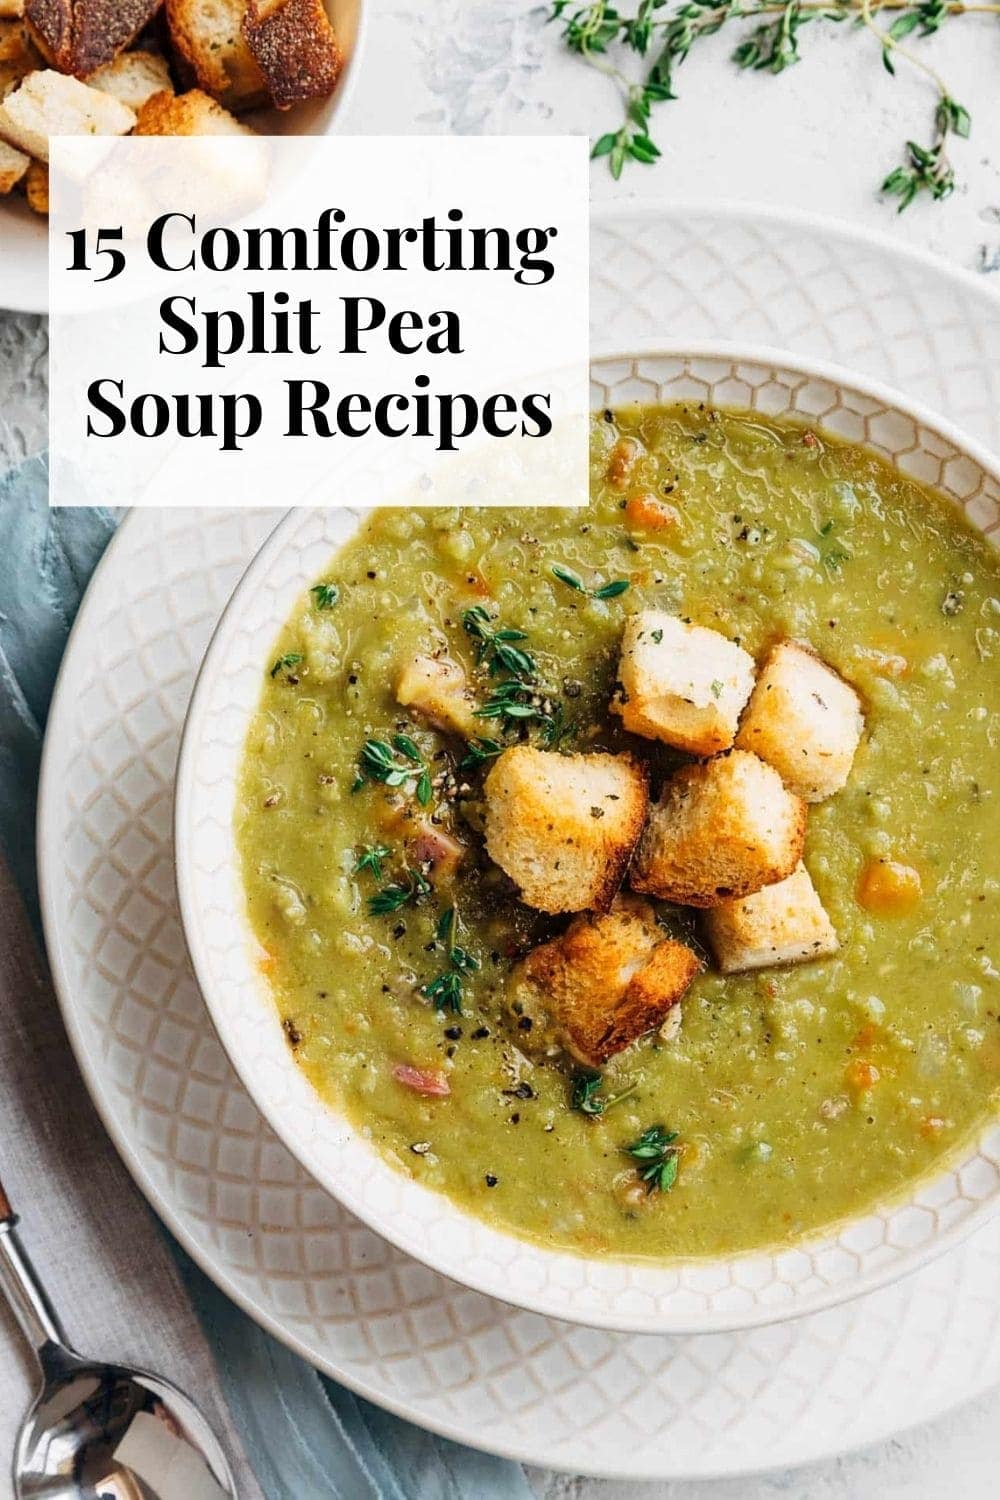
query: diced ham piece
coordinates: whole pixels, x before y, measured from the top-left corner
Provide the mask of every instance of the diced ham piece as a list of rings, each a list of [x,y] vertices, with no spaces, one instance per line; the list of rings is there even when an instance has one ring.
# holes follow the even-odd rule
[[[393,1069],[393,1076],[400,1084],[421,1095],[433,1097],[444,1097],[450,1095],[450,1086],[446,1077],[440,1070],[428,1069],[419,1069],[407,1064],[397,1064]]]
[[[440,880],[446,881],[453,878],[466,851],[466,846],[447,832],[429,823],[421,823],[412,838],[406,842],[412,862],[419,866],[429,865],[431,879],[436,883]]]

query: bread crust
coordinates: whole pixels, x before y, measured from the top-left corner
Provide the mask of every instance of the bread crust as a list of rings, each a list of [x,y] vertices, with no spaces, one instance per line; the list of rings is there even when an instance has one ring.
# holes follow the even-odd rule
[[[275,107],[282,110],[311,99],[329,96],[336,85],[342,65],[342,57],[322,0],[248,0],[243,23],[243,36],[264,78]]]
[[[150,97],[139,112],[138,120],[133,133],[137,135],[164,136],[195,136],[205,134],[251,133],[211,97],[200,90],[194,89],[180,95],[164,91]],[[214,128],[205,130],[209,121]]]
[[[515,995],[527,987],[534,991],[535,1009],[565,1049],[586,1065],[600,1066],[642,1036],[660,1026],[671,1007],[678,1002],[701,966],[697,957],[688,947],[664,937],[648,904],[627,896],[616,902],[610,913],[578,915],[561,936],[537,948],[523,960],[514,978]]]
[[[709,909],[725,900],[745,896],[789,876],[802,856],[808,811],[804,802],[785,789],[777,773],[749,751],[733,750],[710,760],[680,768],[665,784],[637,849],[630,877],[632,889],[680,904]]]
[[[25,14],[33,40],[41,53],[58,70],[82,79],[109,61],[130,44],[148,23],[160,7],[161,0],[26,0]]]
[[[727,974],[802,963],[833,954],[839,946],[836,932],[822,904],[804,864],[800,862],[789,877],[743,899],[723,902],[706,915],[706,931],[721,972]]]
[[[620,887],[645,821],[648,804],[648,772],[632,755],[597,753],[565,755],[521,744],[504,751],[494,763],[484,784],[486,845],[491,858],[512,878],[526,903],[548,913],[608,909]]]
[[[269,93],[262,73],[247,43],[243,28],[246,7],[245,0],[216,0],[215,14],[207,17],[199,0],[165,0],[165,12],[171,42],[176,56],[179,75],[186,86],[200,88],[228,109],[239,113],[269,103]],[[226,34],[220,40],[219,25]]]

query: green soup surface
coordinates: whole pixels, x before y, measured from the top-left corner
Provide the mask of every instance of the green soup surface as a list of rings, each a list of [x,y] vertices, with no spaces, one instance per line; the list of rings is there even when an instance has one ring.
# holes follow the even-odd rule
[[[592,426],[592,501],[588,509],[380,510],[368,520],[296,606],[262,671],[262,698],[246,742],[236,817],[249,917],[290,1046],[318,1093],[350,1118],[394,1166],[503,1229],[584,1254],[664,1258],[722,1254],[793,1241],[894,1197],[944,1163],[995,1115],[1000,1087],[1000,956],[998,938],[1000,584],[996,552],[951,506],[866,451],[786,422],[693,406],[599,413]],[[485,740],[546,743],[568,752],[631,749],[651,765],[653,790],[682,756],[628,734],[608,711],[624,617],[645,607],[664,609],[737,640],[758,659],[780,638],[805,640],[860,693],[866,726],[846,789],[810,808],[805,861],[841,941],[837,955],[808,964],[723,978],[711,965],[694,912],[660,905],[663,926],[698,947],[707,964],[683,999],[678,1034],[646,1036],[606,1064],[599,1097],[628,1096],[597,1116],[572,1106],[579,1064],[540,1052],[510,1004],[510,970],[520,956],[567,924],[524,907],[482,848],[482,765],[467,764],[468,746],[396,703],[395,684],[409,659],[443,650],[464,668],[482,706],[509,675],[462,623],[478,605],[533,658],[545,717],[480,719]],[[648,1192],[626,1148],[653,1124],[677,1133],[676,1182]],[[887,859],[918,873],[916,900],[865,901],[866,870]],[[458,869],[431,882],[420,855],[443,834],[463,845]],[[425,1096],[400,1081],[400,1064],[447,1079],[447,1096]],[[367,740],[390,747],[389,783],[358,767]]]

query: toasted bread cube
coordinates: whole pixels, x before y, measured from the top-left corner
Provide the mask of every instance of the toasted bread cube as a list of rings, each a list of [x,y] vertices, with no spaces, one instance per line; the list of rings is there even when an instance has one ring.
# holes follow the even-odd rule
[[[45,163],[32,161],[25,176],[25,188],[28,204],[33,211],[43,216],[49,216],[49,168]]]
[[[706,926],[708,938],[722,973],[727,974],[775,966],[793,965],[832,954],[839,948],[837,936],[804,865],[800,862],[789,877],[744,898],[722,902],[706,914]]]
[[[251,135],[252,131],[237,120],[210,97],[198,88],[179,95],[164,91],[153,95],[140,109],[135,135],[172,136]]]
[[[300,102],[329,95],[335,87],[342,63],[341,55],[322,0],[247,0],[242,33],[263,75],[273,102],[279,109],[287,109]]]
[[[738,749],[702,763],[683,767],[666,782],[637,849],[630,877],[631,888],[680,904],[709,908],[728,898],[748,895],[789,875],[801,857],[806,829],[806,804],[785,789],[778,774],[757,757]]]
[[[515,1006],[540,1028],[535,1044],[551,1037],[581,1062],[598,1067],[643,1035],[660,1026],[671,1007],[679,1001],[700,967],[698,958],[687,946],[665,938],[649,905],[634,898],[619,899],[608,913],[578,915],[561,936],[533,950],[515,970],[512,989]]]
[[[163,90],[173,94],[173,86],[167,62],[162,56],[146,51],[139,50],[120,54],[111,62],[100,68],[86,79],[88,85],[114,97],[137,114],[150,97]]]
[[[238,112],[258,107],[269,101],[263,76],[247,44],[241,28],[247,8],[246,0],[166,0],[167,23],[183,80],[200,88],[228,109]]]
[[[564,755],[527,746],[515,746],[500,754],[485,781],[485,834],[489,856],[518,884],[523,902],[549,913],[609,909],[621,882],[644,823],[648,804],[648,781],[645,769],[629,755],[593,754]]]
[[[26,0],[25,11],[33,39],[47,62],[61,72],[83,78],[110,61],[133,41],[159,8],[161,0]]]
[[[753,657],[718,632],[685,622],[663,611],[646,610],[629,617],[624,630],[618,674],[620,688],[609,707],[621,716],[626,730],[644,737],[659,740],[698,756],[708,756],[732,746],[740,714],[753,688],[754,666]]]
[[[0,195],[7,195],[26,176],[31,165],[30,157],[0,140]]]
[[[24,24],[17,19],[0,19],[0,63],[13,63],[32,60],[32,66],[38,66],[38,59]]]
[[[117,100],[72,78],[51,70],[41,70],[30,74],[0,102],[0,137],[39,160],[48,162],[49,137],[55,135],[123,135],[131,130],[136,120],[135,113]]]
[[[790,640],[773,647],[765,662],[752,695],[736,741],[737,745],[760,756],[777,770],[789,789],[810,803],[820,801],[839,791],[846,783],[864,725],[860,701],[856,691],[810,649]]]
[[[433,726],[442,730],[470,737],[477,732],[478,722],[474,716],[475,700],[461,666],[446,656],[417,655],[404,666],[397,683],[396,697],[401,706],[413,708]]]
[[[24,16],[24,0],[0,0],[0,18],[11,19],[18,19]]]

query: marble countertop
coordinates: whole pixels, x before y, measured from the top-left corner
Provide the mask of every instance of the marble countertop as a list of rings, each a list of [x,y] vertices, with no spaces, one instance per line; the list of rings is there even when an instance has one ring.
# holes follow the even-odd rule
[[[601,201],[674,196],[690,200],[735,199],[822,211],[898,238],[1000,282],[1000,107],[995,103],[1000,31],[995,17],[969,16],[916,47],[937,66],[973,117],[973,137],[952,150],[959,186],[946,204],[918,203],[900,217],[874,191],[907,137],[927,138],[933,105],[926,81],[901,68],[896,80],[886,77],[876,47],[844,26],[810,27],[802,39],[803,61],[777,78],[736,72],[727,60],[733,42],[723,34],[700,47],[677,74],[679,102],[662,106],[654,134],[664,153],[657,165],[630,167],[617,186],[599,163],[594,169],[593,196]],[[612,84],[563,53],[555,27],[543,25],[546,7],[519,0],[369,0],[369,56],[342,128],[362,132],[598,132],[618,124],[618,104]],[[917,1431],[835,1462],[747,1479],[638,1485],[596,1481],[531,1471],[530,1479],[542,1500],[867,1500],[938,1500],[946,1494],[976,1500],[996,1495],[1000,1442],[994,1398],[985,1398]],[[44,319],[0,314],[0,463],[41,450],[45,440],[46,329]]]

